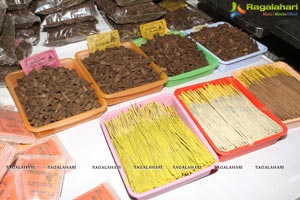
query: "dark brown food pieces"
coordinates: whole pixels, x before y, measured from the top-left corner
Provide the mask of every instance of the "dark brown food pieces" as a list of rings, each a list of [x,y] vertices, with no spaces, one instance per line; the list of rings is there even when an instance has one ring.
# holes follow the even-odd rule
[[[154,71],[149,65],[150,59],[137,54],[132,50],[121,46],[120,48],[109,48],[104,51],[96,51],[95,53],[91,53],[87,58],[83,59],[83,63],[99,86],[101,90],[105,93],[109,94],[117,92],[154,82],[159,80],[159,74]]]
[[[78,77],[76,71],[72,70],[70,71],[62,67],[56,69],[48,67],[44,67],[40,72],[33,71],[27,76],[18,79],[15,91],[30,123],[32,126],[37,127],[45,125],[94,109],[100,107],[96,94],[90,87],[90,83]]]
[[[291,76],[281,75],[270,77],[262,80],[253,82],[249,87],[250,92],[252,93],[268,108],[282,121],[286,120],[293,119],[300,117],[300,82],[295,78]]]
[[[216,27],[211,27],[203,28],[200,32],[191,33],[190,36],[200,43],[221,59],[225,61],[231,60],[240,57],[250,54],[254,52],[259,51],[257,43],[246,33],[238,29],[227,24],[223,24]]]
[[[196,44],[190,39],[186,37],[182,37],[178,35],[173,34],[160,37],[154,37],[154,39],[150,40],[145,44],[141,48],[152,60],[167,72],[168,76],[173,76],[177,75],[200,68],[208,65],[208,63],[203,52],[197,49]]]

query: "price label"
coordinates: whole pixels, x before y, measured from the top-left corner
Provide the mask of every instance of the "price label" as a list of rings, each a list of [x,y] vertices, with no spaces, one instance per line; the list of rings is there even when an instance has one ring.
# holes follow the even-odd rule
[[[192,27],[192,32],[198,32],[202,30],[204,28],[208,27],[208,24],[207,23],[203,25],[199,25]]]
[[[90,51],[90,52],[94,52],[97,50],[103,50],[106,48],[120,47],[121,44],[119,34],[117,30],[112,30],[114,31],[106,32],[102,33],[93,35],[87,37],[88,47]]]
[[[43,68],[41,67],[47,66],[51,67],[56,68],[61,66],[59,59],[55,50],[56,49],[51,49],[42,52],[38,54],[33,55],[20,61],[20,64],[22,68],[25,75],[27,75],[34,69],[38,71],[41,69]]]
[[[168,33],[167,25],[166,24],[166,20],[164,19],[160,19],[162,20],[159,20],[144,24],[140,25],[140,31],[143,38],[147,39],[151,39],[155,36],[153,35],[158,35],[162,36]]]

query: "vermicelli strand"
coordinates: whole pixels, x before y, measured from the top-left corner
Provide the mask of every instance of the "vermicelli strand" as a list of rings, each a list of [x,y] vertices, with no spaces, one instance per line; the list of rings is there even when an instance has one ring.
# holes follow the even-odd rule
[[[282,131],[282,127],[280,126],[257,108],[232,84],[224,85],[226,84],[209,84],[204,87],[182,92],[179,96],[189,109],[218,149],[226,152],[246,145],[251,145],[257,141]]]
[[[207,148],[201,143],[197,137],[184,123],[177,114],[175,109],[171,106],[166,106],[160,103],[154,102],[141,107],[137,106],[133,106],[126,112],[120,114],[114,118],[104,123],[106,127],[117,152],[125,172],[128,178],[129,183],[134,192],[141,193],[153,189],[200,170],[201,169],[177,169],[173,166],[181,166],[198,167],[204,169],[212,165],[216,161]],[[161,166],[161,169],[136,169],[136,166]]]

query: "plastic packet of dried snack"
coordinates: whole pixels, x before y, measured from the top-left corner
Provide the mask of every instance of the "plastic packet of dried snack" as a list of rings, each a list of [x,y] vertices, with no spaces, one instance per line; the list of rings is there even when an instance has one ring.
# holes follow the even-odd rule
[[[1,32],[0,37],[0,65],[4,65],[9,64],[7,65],[13,64],[16,62],[17,58],[15,54],[15,27],[13,22],[13,18],[10,14],[6,14],[2,29],[6,31],[3,31]]]
[[[120,199],[112,187],[109,183],[105,182],[106,183],[102,183],[92,189],[81,195],[75,198],[74,200],[120,200]]]
[[[151,21],[159,18],[165,14],[165,10],[152,2],[147,2],[129,6],[123,7],[118,6],[113,0],[95,0],[95,2],[99,9],[101,9],[105,12],[108,17],[112,19],[115,23],[120,24],[134,23]]]
[[[203,24],[213,19],[207,15],[207,14],[196,8],[186,3],[184,7],[179,7],[174,10],[171,11],[167,9],[167,14],[163,17],[166,19],[167,23],[169,29],[174,30],[183,30],[190,29],[195,26]]]
[[[94,21],[95,19],[96,11],[95,7],[94,2],[93,0],[89,0],[76,6],[51,14],[47,15],[42,25],[46,27],[55,27],[60,26],[66,24],[72,24],[85,21]]]
[[[32,27],[28,28],[16,28],[16,38],[21,38],[30,43],[33,45],[37,45],[39,43],[40,39],[40,24],[34,24]]]
[[[53,13],[69,8],[73,6],[78,5],[87,0],[37,0],[35,7],[34,13],[36,14],[47,15]]]
[[[149,2],[152,0],[113,0],[120,6],[128,6],[137,4],[142,3]]]
[[[44,199],[59,200],[61,191],[65,173],[63,166],[65,166],[67,157],[63,156],[55,156],[33,155],[20,155],[16,163],[16,175],[15,179],[17,195],[19,199]]]
[[[19,152],[20,153],[24,155],[47,155],[52,156],[50,155],[57,156],[66,156],[67,158],[67,165],[68,169],[72,169],[76,168],[75,164],[76,164],[74,160],[69,153],[65,148],[59,138],[56,135],[48,137],[44,138],[43,138],[39,140],[35,143],[27,147],[26,147]]]
[[[14,170],[8,170],[8,171],[4,177],[3,178],[1,183],[4,187],[5,191],[4,189],[2,196],[0,194],[0,199],[9,200],[15,200],[17,199],[17,195],[15,181],[15,177],[16,171]]]
[[[88,35],[97,33],[99,32],[96,27],[96,21],[88,21],[86,22],[82,22],[74,24],[67,25],[50,28],[47,29],[47,38],[44,44],[46,46],[60,46],[68,44],[85,40]]]
[[[13,161],[16,155],[17,151],[15,147],[9,144],[5,143],[0,143],[0,183],[7,170]]]
[[[7,5],[5,1],[6,0],[0,0],[0,32],[1,34],[2,27],[5,17],[6,13]]]
[[[0,140],[3,141],[12,143],[31,144],[35,142],[36,138],[34,134],[27,130],[21,117],[19,113],[15,111],[5,109],[0,107]]]
[[[28,10],[15,10],[17,11],[12,11],[8,12],[14,17],[14,23],[16,28],[29,28],[33,26],[34,24],[38,24],[39,25],[41,21],[40,17],[37,16]]]
[[[32,1],[33,0],[6,0],[6,3],[8,7],[7,10],[22,10],[27,9],[30,5]]]

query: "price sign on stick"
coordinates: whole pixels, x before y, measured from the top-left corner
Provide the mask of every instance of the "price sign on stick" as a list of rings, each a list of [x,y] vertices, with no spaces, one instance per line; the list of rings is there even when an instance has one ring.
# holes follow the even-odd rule
[[[90,52],[94,52],[97,50],[103,50],[106,48],[119,47],[120,45],[121,44],[119,35],[118,30],[112,30],[114,31],[106,32],[102,33],[93,35],[87,37],[88,47],[90,51]]]
[[[155,36],[153,35],[158,35],[162,36],[168,33],[168,31],[166,21],[165,19],[161,19],[163,20],[159,20],[144,24],[140,25],[140,31],[143,38],[147,39],[151,39]]]
[[[31,56],[20,61],[20,64],[23,70],[25,75],[27,75],[34,69],[38,71],[39,70],[43,68],[41,67],[47,66],[55,68],[60,67],[60,61],[54,48],[53,49],[47,50],[37,54]]]

